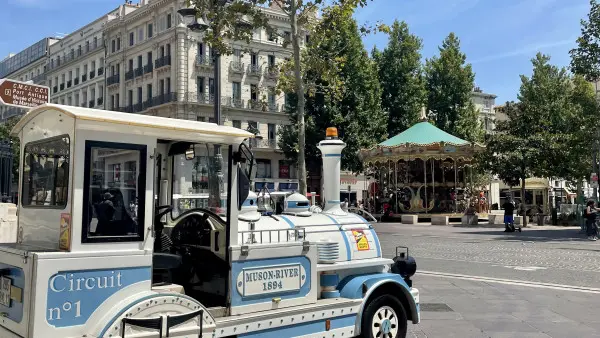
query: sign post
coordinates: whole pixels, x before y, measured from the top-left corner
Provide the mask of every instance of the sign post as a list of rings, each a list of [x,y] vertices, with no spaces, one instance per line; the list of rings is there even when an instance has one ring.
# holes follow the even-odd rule
[[[36,85],[23,82],[6,79],[0,79],[0,104],[1,104],[23,108],[32,108],[49,102],[49,87]]]
[[[591,187],[595,189],[597,189],[599,185],[598,178],[598,177],[597,173],[592,173],[590,179]]]

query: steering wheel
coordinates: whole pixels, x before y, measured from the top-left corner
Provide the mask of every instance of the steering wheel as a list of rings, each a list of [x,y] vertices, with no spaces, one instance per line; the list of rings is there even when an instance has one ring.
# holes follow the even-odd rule
[[[210,236],[210,227],[208,224],[208,218],[212,216],[212,218],[220,222],[224,223],[219,216],[209,210],[202,208],[197,208],[186,211],[175,219],[176,224],[171,233],[171,237],[174,247],[181,250],[183,244],[199,244],[206,235]],[[202,216],[195,215],[185,216],[197,212],[202,212]]]

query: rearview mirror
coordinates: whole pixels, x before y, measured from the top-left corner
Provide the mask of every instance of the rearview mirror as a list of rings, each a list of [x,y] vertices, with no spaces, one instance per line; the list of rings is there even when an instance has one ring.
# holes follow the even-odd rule
[[[190,148],[187,149],[185,153],[185,156],[186,160],[192,160],[196,157],[195,154],[195,149],[194,145],[191,145]]]

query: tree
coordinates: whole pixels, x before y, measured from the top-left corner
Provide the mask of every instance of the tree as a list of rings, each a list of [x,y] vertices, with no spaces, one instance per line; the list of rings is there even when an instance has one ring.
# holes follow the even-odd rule
[[[352,17],[352,12],[339,12],[339,6],[326,11],[322,20],[315,29],[306,51],[306,59],[310,61],[306,64],[304,78],[309,80],[315,93],[306,95],[306,137],[313,142],[306,143],[305,149],[307,166],[313,170],[320,168],[320,153],[317,148],[317,142],[323,138],[326,127],[336,126],[340,136],[347,145],[342,155],[342,168],[356,172],[362,171],[362,164],[357,155],[359,150],[373,145],[384,138],[386,134],[386,117],[381,108],[381,91],[377,75],[377,69],[374,61],[370,59],[362,43],[358,25]],[[296,141],[299,131],[297,110],[292,109],[290,113],[292,124],[283,128],[280,134],[280,146],[288,159],[296,159],[299,152]],[[331,66],[335,73],[329,72],[327,76],[323,76],[320,59],[336,60],[336,65]],[[336,90],[329,90],[331,81],[335,83]],[[294,105],[298,102],[295,94],[292,101]]]
[[[306,53],[304,58],[300,47],[302,40],[316,22],[315,16],[318,11],[329,12],[329,16],[336,15],[344,16],[348,13],[353,13],[356,8],[366,6],[369,0],[295,0],[274,0],[288,17],[291,23],[291,32],[290,36],[293,52],[293,56],[291,61],[282,73],[287,73],[285,70],[289,71],[288,78],[284,79],[282,88],[288,92],[295,92],[297,101],[294,106],[296,110],[297,136],[298,150],[297,154],[299,189],[300,194],[307,194],[306,178],[307,179],[305,150],[306,146],[306,127],[305,114],[307,81],[301,76],[306,73],[305,68],[312,63],[306,60]],[[323,66],[334,61],[330,59],[318,60],[312,59],[314,68],[319,64],[323,72],[323,78],[336,72],[334,70]],[[335,83],[329,82],[328,85],[335,89]],[[368,31],[368,27],[362,27],[362,31]]]
[[[13,182],[17,182],[19,173],[20,147],[19,138],[10,136],[10,132],[20,119],[19,117],[12,117],[0,125],[0,140],[10,141],[13,153],[13,163],[12,174]]]
[[[391,27],[388,45],[382,52],[374,50],[372,54],[378,65],[379,71],[379,77],[382,89],[382,108],[388,113],[387,130],[388,137],[392,137],[407,129],[417,122],[422,108],[426,101],[425,83],[422,72],[421,54],[422,40],[416,36],[410,33],[408,25],[404,22],[400,22],[396,20]]]
[[[477,120],[477,112],[471,100],[471,94],[474,87],[474,75],[471,65],[466,63],[466,55],[460,51],[460,42],[454,33],[450,33],[439,48],[440,55],[427,60],[425,68],[426,88],[428,93],[427,104],[428,110],[432,112],[437,127],[456,136],[472,142],[481,140],[483,131]]]
[[[498,175],[500,179],[512,186],[521,184],[521,213],[525,215],[525,193],[527,177],[568,177],[572,171],[569,154],[576,138],[577,124],[569,128],[569,124],[577,123],[578,107],[572,103],[573,84],[567,70],[549,64],[550,57],[538,53],[532,61],[533,73],[531,77],[521,75],[521,85],[517,104],[508,102],[504,108],[509,120],[497,124],[495,133],[490,137],[484,157],[484,162],[493,173]],[[527,220],[524,216],[524,226]]]
[[[571,59],[570,68],[574,74],[582,75],[586,80],[594,83],[597,92],[600,78],[600,4],[595,0],[590,0],[590,10],[588,14],[588,20],[581,20],[581,35],[577,40],[577,47],[570,51]],[[594,142],[591,150],[592,156],[592,170],[597,173],[599,172],[597,164],[598,144],[598,138],[594,136]],[[594,196],[598,196],[596,187],[594,190]]]

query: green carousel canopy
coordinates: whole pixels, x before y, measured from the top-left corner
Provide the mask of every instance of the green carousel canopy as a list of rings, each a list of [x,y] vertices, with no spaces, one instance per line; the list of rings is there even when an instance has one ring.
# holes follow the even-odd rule
[[[451,159],[458,161],[470,162],[475,153],[482,151],[485,147],[480,144],[467,141],[452,135],[440,129],[428,122],[420,122],[401,133],[371,148],[361,150],[360,156],[365,164],[385,163],[389,161],[409,160],[422,159],[420,160],[436,159],[440,160]]]

